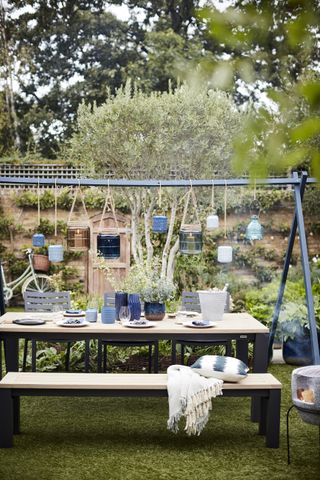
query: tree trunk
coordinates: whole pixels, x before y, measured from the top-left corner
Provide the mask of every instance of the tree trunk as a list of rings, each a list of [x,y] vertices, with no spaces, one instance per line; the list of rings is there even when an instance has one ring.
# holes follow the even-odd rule
[[[12,120],[13,136],[15,147],[21,152],[21,141],[18,129],[18,118],[16,112],[14,98],[13,84],[12,67],[5,30],[6,19],[5,14],[5,10],[2,0],[0,2],[0,28],[1,38],[3,46],[3,59],[5,74],[5,90],[6,104],[8,111],[8,113]]]
[[[177,206],[177,197],[175,196],[172,206],[171,211],[169,225],[166,241],[163,251],[162,256],[162,264],[161,275],[162,277],[166,276],[167,270],[168,255],[172,239],[175,220],[176,216]]]
[[[179,236],[171,249],[169,255],[167,269],[166,275],[167,279],[172,281],[173,280],[175,264],[176,254],[178,253],[179,249]]]
[[[152,244],[151,240],[150,231],[151,217],[155,204],[155,199],[154,195],[151,199],[149,206],[147,208],[147,199],[148,193],[147,191],[144,198],[145,202],[144,227],[145,231],[145,238],[147,253],[147,267],[150,267],[152,260],[154,252],[153,244]]]

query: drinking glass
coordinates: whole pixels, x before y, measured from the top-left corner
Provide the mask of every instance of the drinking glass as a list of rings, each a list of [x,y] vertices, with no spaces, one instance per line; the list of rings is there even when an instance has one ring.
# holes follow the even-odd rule
[[[130,307],[128,306],[121,306],[119,312],[119,318],[121,323],[127,322],[130,321],[131,316]]]

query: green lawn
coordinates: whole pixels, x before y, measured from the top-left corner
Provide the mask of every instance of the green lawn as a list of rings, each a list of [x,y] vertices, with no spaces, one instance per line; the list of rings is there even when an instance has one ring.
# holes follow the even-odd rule
[[[320,465],[318,428],[302,422],[295,411],[292,415],[292,465],[286,466],[285,415],[290,402],[290,375],[293,368],[285,365],[275,365],[270,370],[284,385],[281,414],[281,447],[275,450],[264,448],[264,438],[257,435],[257,425],[249,422],[249,400],[233,398],[214,399],[210,422],[200,437],[186,437],[182,431],[177,436],[167,431],[166,426],[168,411],[166,399],[156,398],[122,398],[23,398],[22,403],[22,434],[15,437],[14,449],[0,450],[0,478],[8,480],[54,480],[82,480],[86,479],[107,480],[129,480],[193,479],[200,480],[223,479],[241,480],[246,479],[290,479],[309,480],[318,478]]]

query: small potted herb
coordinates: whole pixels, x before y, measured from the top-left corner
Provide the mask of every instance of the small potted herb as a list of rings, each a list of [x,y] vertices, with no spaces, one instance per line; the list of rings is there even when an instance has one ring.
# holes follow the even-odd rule
[[[175,286],[172,281],[158,275],[157,271],[151,271],[146,276],[146,281],[145,286],[141,289],[140,293],[142,300],[146,303],[144,304],[145,312],[145,318],[149,320],[162,320],[165,315],[165,302],[173,299],[175,291]]]

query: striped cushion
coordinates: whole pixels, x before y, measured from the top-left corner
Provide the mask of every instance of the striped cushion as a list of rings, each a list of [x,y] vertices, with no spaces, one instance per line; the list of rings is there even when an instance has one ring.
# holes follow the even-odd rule
[[[236,358],[224,356],[212,355],[206,355],[199,358],[191,367],[198,373],[206,377],[212,377],[224,380],[230,382],[237,382],[246,377],[248,373],[249,369],[245,363],[240,360]]]

